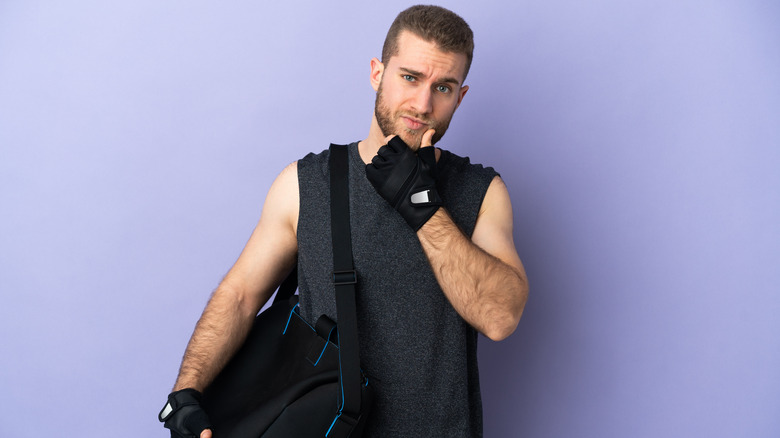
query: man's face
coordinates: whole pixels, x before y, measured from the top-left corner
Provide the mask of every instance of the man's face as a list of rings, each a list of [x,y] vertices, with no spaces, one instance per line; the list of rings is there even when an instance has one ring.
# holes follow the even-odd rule
[[[396,134],[415,151],[420,147],[422,136],[426,131],[432,128],[436,131],[432,141],[434,145],[445,133],[452,117],[469,87],[462,85],[465,72],[466,58],[465,54],[440,51],[434,43],[426,42],[410,32],[404,31],[399,35],[398,52],[383,64],[379,63],[372,63],[372,78],[377,94],[375,105],[375,117],[380,128],[385,136]]]

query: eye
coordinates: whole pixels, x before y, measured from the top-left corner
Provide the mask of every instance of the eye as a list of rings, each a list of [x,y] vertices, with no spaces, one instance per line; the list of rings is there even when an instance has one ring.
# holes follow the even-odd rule
[[[417,79],[413,76],[408,74],[405,74],[401,76],[403,79],[409,82],[413,82]]]
[[[438,85],[436,88],[436,90],[442,93],[449,93],[451,90],[451,88],[445,85]]]

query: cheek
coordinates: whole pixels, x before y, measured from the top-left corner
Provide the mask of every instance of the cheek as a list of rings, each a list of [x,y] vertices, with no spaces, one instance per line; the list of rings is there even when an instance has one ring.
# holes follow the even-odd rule
[[[456,109],[458,105],[457,98],[446,97],[439,100],[437,103],[435,112],[440,116],[449,116],[453,114]]]

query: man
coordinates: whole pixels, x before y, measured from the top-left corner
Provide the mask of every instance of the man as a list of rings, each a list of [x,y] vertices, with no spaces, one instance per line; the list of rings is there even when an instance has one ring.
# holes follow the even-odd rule
[[[494,340],[501,340],[515,331],[526,301],[528,289],[525,273],[513,243],[511,203],[504,183],[492,169],[470,164],[468,160],[432,146],[445,134],[451,118],[469,89],[464,84],[472,58],[473,36],[464,20],[444,8],[417,5],[400,13],[389,30],[381,59],[371,59],[370,81],[377,94],[374,114],[367,139],[350,145],[350,196],[355,267],[359,277],[357,297],[361,361],[375,388],[375,403],[366,427],[366,436],[482,436],[482,418],[476,358],[477,331]],[[324,313],[336,319],[330,261],[327,155],[327,151],[310,155],[284,169],[270,188],[259,222],[239,258],[210,299],[188,345],[174,390],[203,390],[242,343],[258,311],[297,262],[299,270],[301,316],[312,321]],[[431,164],[413,184],[428,187],[425,203],[408,202],[409,193],[402,193],[400,205],[388,201],[400,194],[387,191],[384,183],[402,158],[423,160],[424,155]],[[201,438],[211,437],[210,430],[203,430]]]

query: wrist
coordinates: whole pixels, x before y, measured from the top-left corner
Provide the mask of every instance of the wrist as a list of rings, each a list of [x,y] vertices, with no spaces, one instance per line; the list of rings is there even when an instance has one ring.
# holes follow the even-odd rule
[[[190,379],[181,379],[176,381],[176,382],[172,389],[172,392],[176,392],[181,391],[187,389],[191,389],[201,393],[203,392],[204,388],[202,385],[199,385]]]
[[[206,429],[210,429],[211,425],[207,415],[200,406],[202,399],[202,394],[198,391],[192,388],[185,388],[168,394],[167,401],[158,415],[158,420],[163,423],[166,428],[172,431],[172,436],[178,436],[187,438],[200,436],[201,432]]]
[[[441,206],[416,232],[418,237],[423,242],[437,246],[441,246],[446,238],[446,236],[452,232],[452,225],[458,229],[445,207]]]

